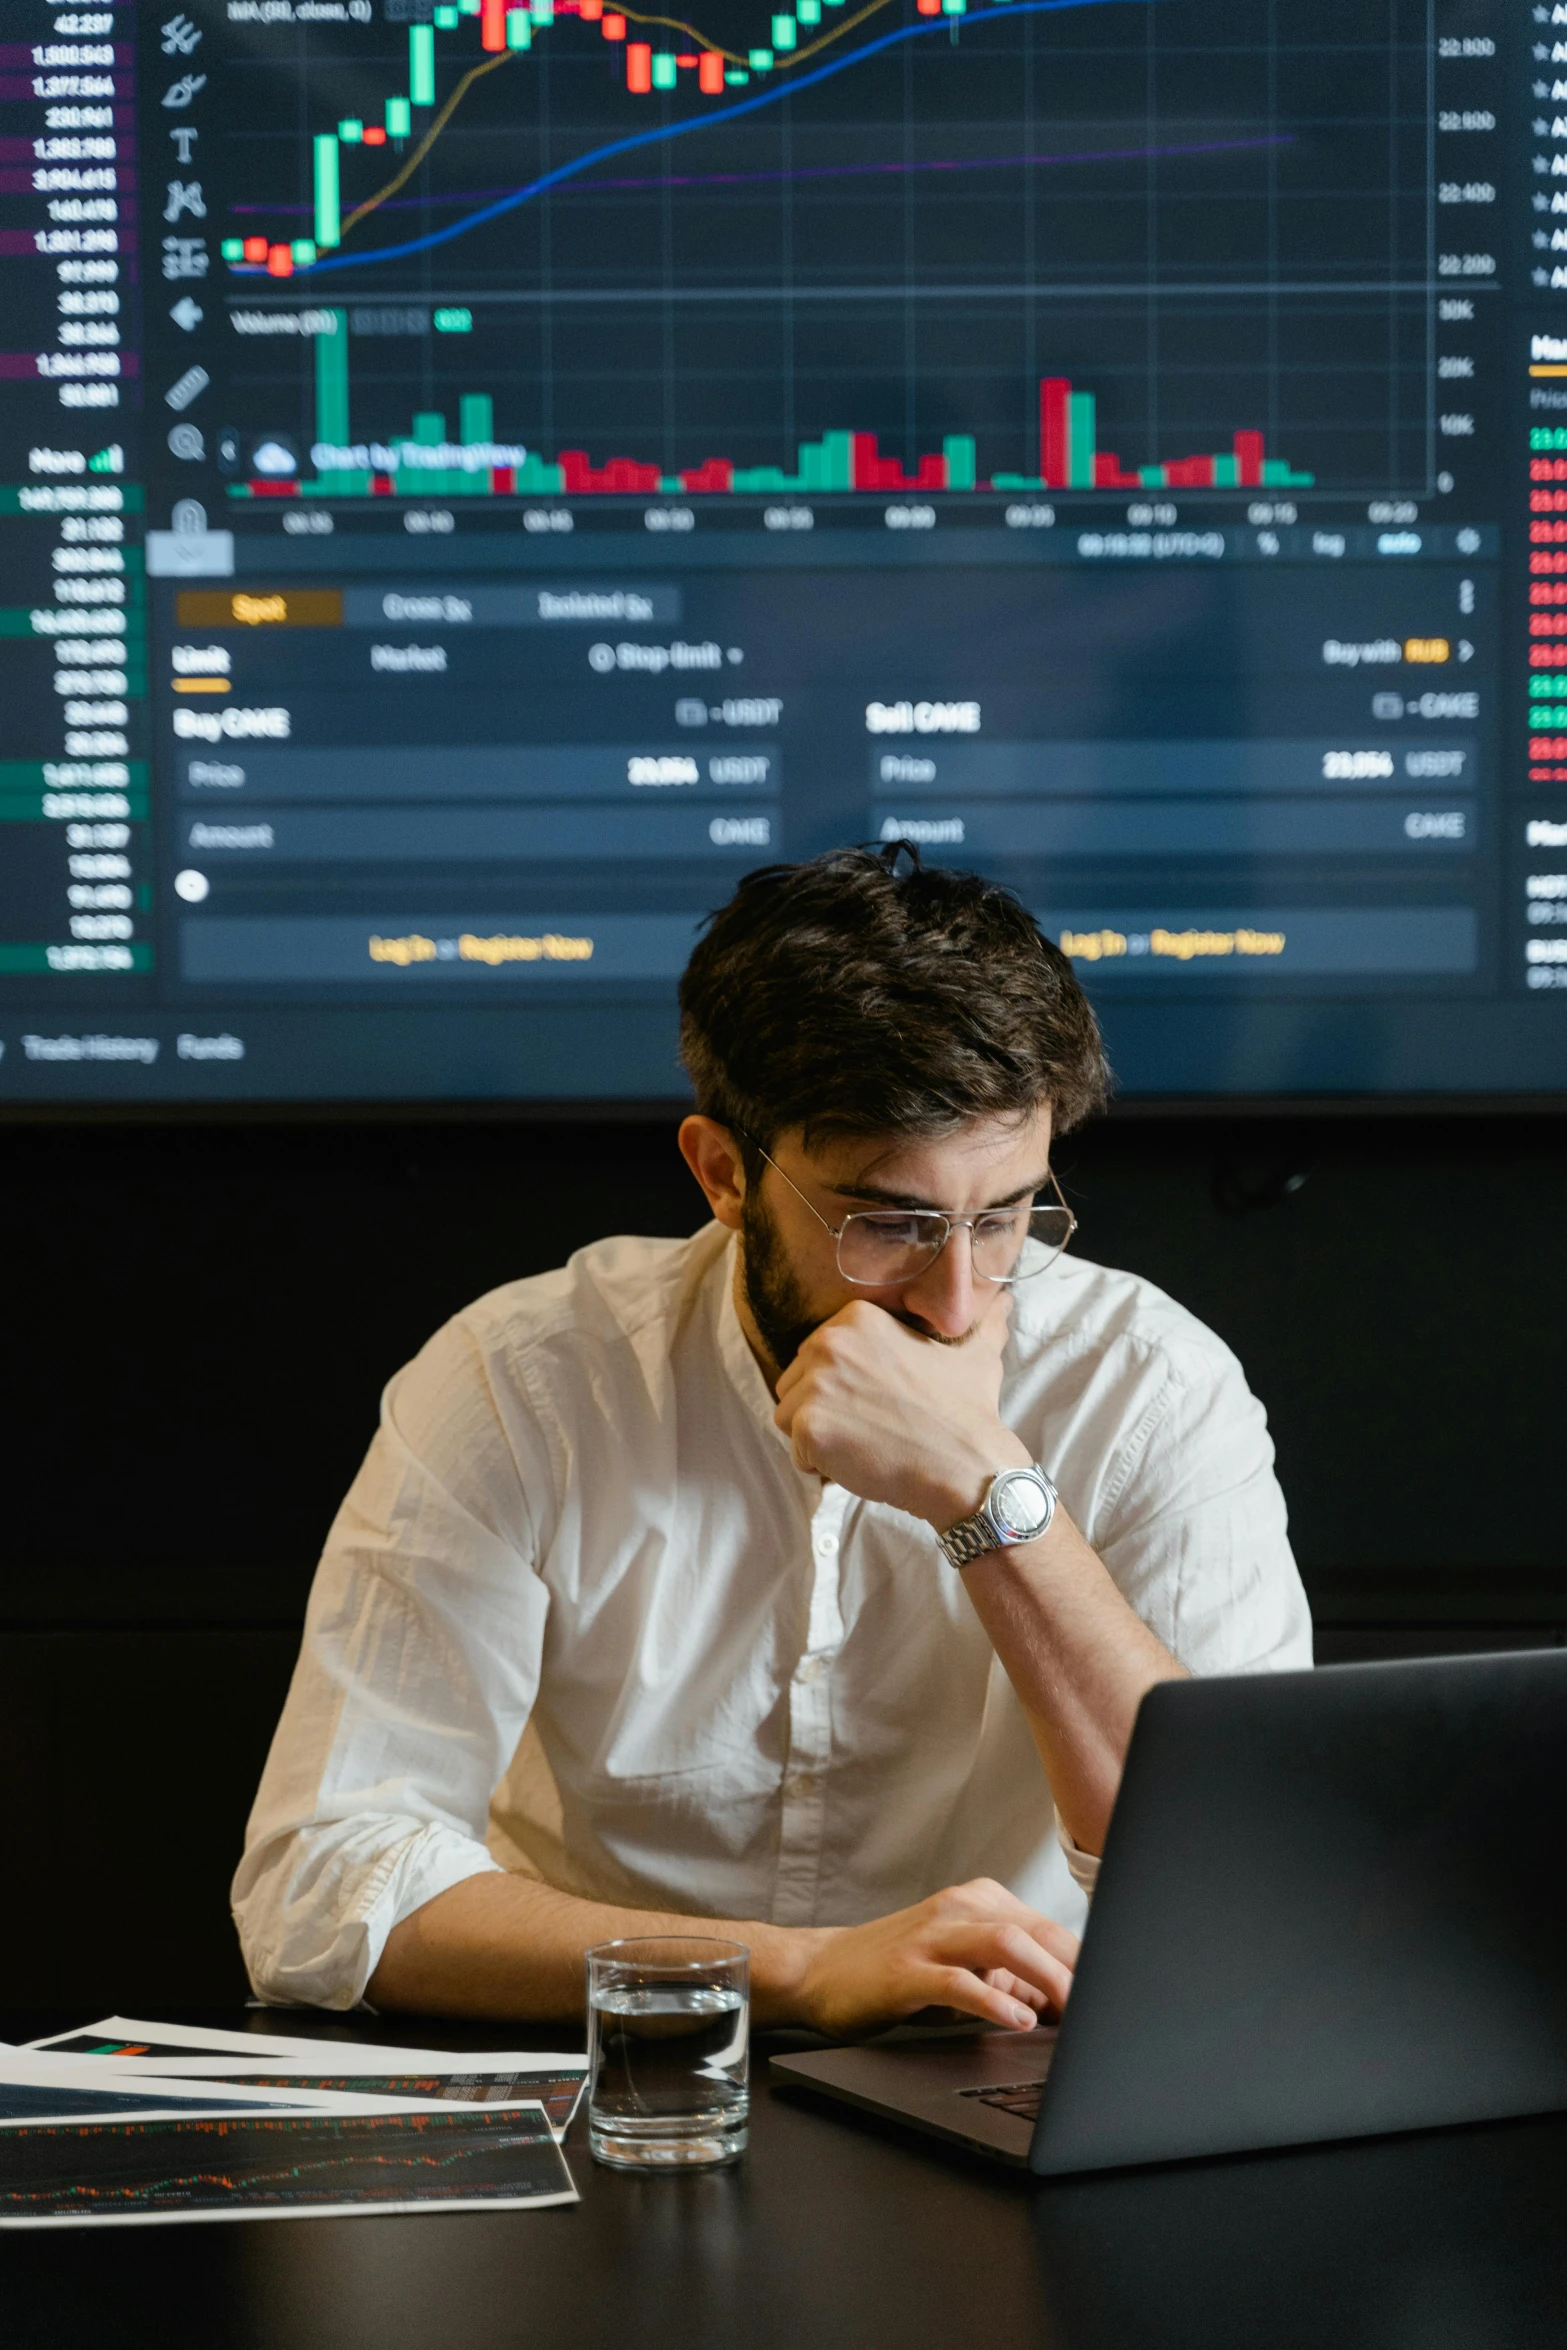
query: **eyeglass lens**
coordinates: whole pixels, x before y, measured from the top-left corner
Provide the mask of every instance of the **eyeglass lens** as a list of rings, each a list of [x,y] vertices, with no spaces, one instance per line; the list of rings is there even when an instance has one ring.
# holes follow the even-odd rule
[[[866,1285],[889,1284],[915,1277],[939,1252],[950,1230],[946,1218],[932,1211],[853,1213],[841,1228],[837,1261],[844,1278]],[[1070,1212],[1059,1204],[996,1212],[976,1218],[970,1232],[975,1274],[993,1281],[1027,1278],[1046,1269],[1065,1246],[1074,1226]],[[1018,1265],[1027,1242],[1037,1244],[1026,1263]]]

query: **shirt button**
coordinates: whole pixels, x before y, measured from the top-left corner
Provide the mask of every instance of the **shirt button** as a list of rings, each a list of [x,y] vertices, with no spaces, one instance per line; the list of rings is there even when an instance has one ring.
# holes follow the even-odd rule
[[[825,1560],[837,1555],[840,1548],[839,1537],[822,1531],[813,1537],[813,1549],[816,1556]]]
[[[799,1665],[796,1676],[799,1682],[808,1686],[818,1682],[827,1669],[826,1660],[818,1656],[807,1656]]]

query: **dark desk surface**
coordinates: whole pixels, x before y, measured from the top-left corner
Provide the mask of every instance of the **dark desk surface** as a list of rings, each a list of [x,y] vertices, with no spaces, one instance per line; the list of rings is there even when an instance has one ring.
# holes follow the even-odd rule
[[[1085,2350],[1540,2350],[1567,2334],[1567,2118],[1044,2185],[985,2167],[867,2120],[769,2091],[759,2061],[750,2153],[736,2168],[687,2179],[628,2179],[591,2163],[580,2119],[567,2145],[583,2203],[570,2210],[0,2234],[0,2335],[12,2350],[409,2350],[555,2344],[569,2350],[946,2350],[977,2343]],[[364,2019],[203,2016],[183,2019],[432,2046],[578,2046],[555,2032]],[[19,2039],[92,2019],[78,2015],[0,2019],[0,2037]]]

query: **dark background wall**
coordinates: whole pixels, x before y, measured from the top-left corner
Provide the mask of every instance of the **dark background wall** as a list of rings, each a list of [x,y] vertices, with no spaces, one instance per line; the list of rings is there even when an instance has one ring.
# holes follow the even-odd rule
[[[9,1811],[6,1871],[23,1929],[0,1936],[0,2004],[220,2003],[243,1991],[225,1900],[251,1794],[286,1684],[317,1547],[373,1429],[380,1385],[446,1315],[489,1286],[548,1266],[605,1231],[688,1232],[703,1212],[666,1125],[434,1123],[430,1124],[0,1127],[0,1768]],[[1221,1122],[1121,1117],[1071,1140],[1058,1155],[1085,1252],[1165,1285],[1235,1346],[1269,1411],[1324,1658],[1561,1639],[1567,1626],[1567,1557],[1559,1474],[1567,1346],[1567,1121],[1463,1118]]]

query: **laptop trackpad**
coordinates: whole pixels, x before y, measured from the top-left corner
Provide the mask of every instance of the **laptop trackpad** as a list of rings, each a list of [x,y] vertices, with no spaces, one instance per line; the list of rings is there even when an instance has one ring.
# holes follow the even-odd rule
[[[978,2037],[922,2047],[861,2046],[772,2059],[774,2077],[826,2092],[1019,2162],[1027,2161],[1033,2115],[1021,2108],[1036,2099],[1053,2059],[1057,2028],[1043,2025],[1027,2033],[986,2032]]]

